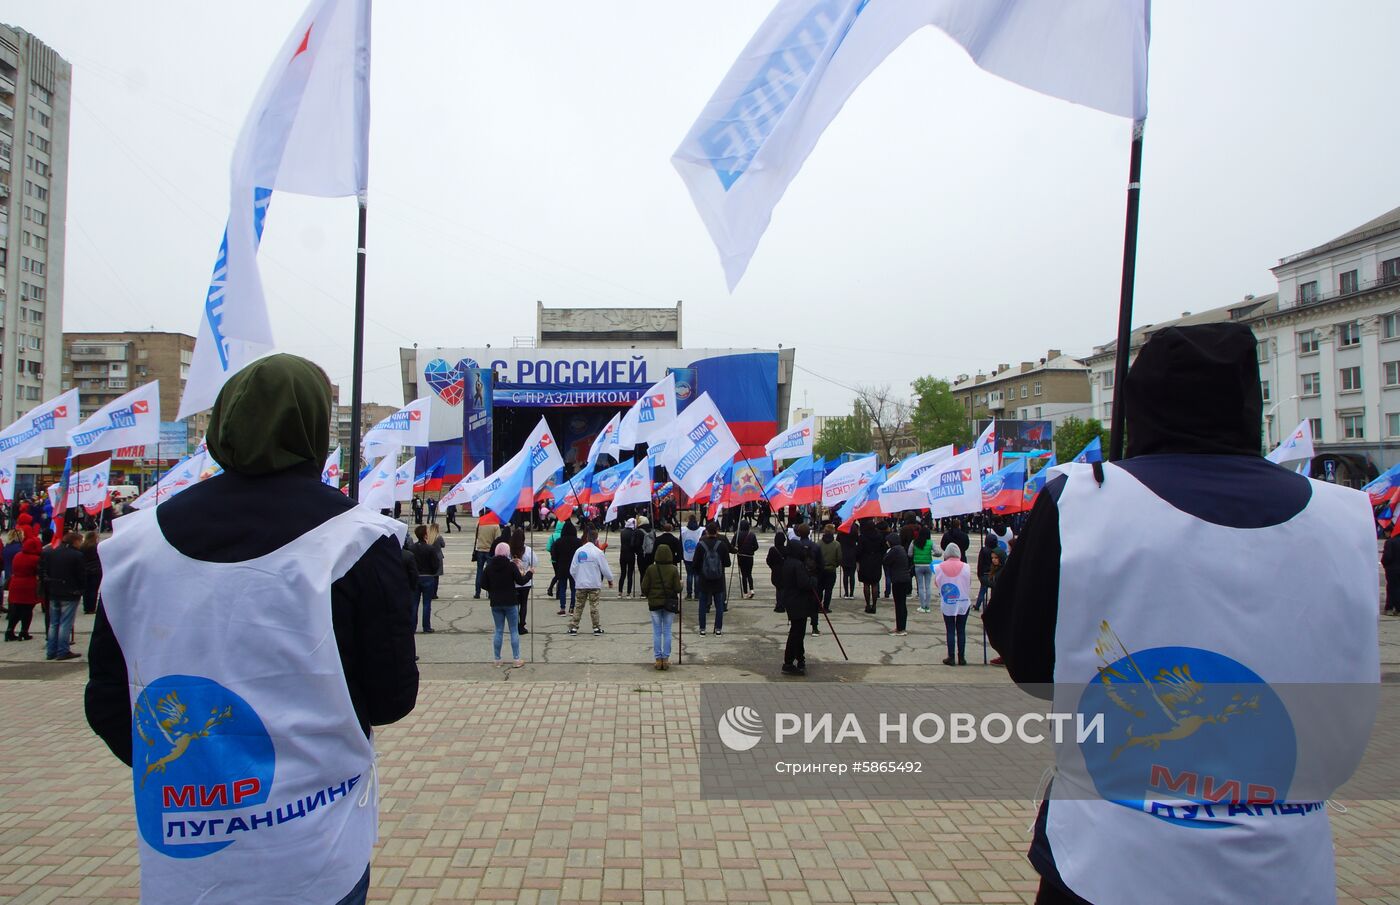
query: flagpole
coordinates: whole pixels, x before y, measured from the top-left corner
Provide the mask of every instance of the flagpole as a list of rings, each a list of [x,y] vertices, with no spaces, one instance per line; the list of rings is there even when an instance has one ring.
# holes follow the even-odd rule
[[[1124,386],[1128,372],[1131,336],[1139,210],[1141,162],[1145,119],[1134,120],[1130,156],[1130,171],[1127,190],[1127,201],[1118,326],[1114,371],[1114,394],[1112,402],[1109,461],[1117,461],[1123,457],[1125,436]]]
[[[367,229],[367,196],[362,192],[358,199],[358,228],[355,307],[354,314],[351,405],[352,417],[349,454],[352,467],[351,473],[358,476],[361,469],[361,454],[360,450],[362,393],[363,389],[363,358],[364,336]],[[349,487],[350,500],[358,501],[358,480],[351,480]]]

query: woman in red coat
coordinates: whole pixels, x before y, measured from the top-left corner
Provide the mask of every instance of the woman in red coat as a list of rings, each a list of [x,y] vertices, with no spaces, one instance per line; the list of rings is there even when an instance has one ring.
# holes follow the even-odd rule
[[[23,532],[27,539],[38,539],[40,534],[39,526],[35,525],[31,515],[26,512],[19,515],[16,521],[16,528]]]
[[[5,641],[31,640],[29,631],[34,608],[38,601],[38,572],[41,550],[40,542],[37,537],[29,537],[24,542],[20,552],[15,554],[9,590],[10,596],[10,607]]]

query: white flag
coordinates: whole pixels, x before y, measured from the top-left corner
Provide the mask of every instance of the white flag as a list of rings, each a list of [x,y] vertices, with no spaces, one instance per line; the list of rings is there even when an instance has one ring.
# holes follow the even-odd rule
[[[476,485],[482,482],[485,477],[485,461],[480,461],[466,476],[439,499],[439,508],[444,510],[451,505],[461,506],[470,502]]]
[[[201,443],[201,448],[172,467],[158,482],[132,501],[132,508],[141,509],[162,503],[186,489],[224,471],[212,458]]]
[[[1267,460],[1276,464],[1292,463],[1301,461],[1310,463],[1316,454],[1310,423],[1305,418],[1281,444],[1268,454]]]
[[[982,478],[988,476],[999,470],[1001,466],[1000,455],[996,448],[995,418],[993,419],[978,437],[974,447],[978,450],[981,473]]]
[[[31,410],[0,432],[0,461],[8,461],[40,455],[47,449],[68,446],[67,434],[79,423],[79,395],[77,389],[72,389]]]
[[[674,422],[677,416],[677,405],[674,374],[668,375],[648,389],[627,412],[620,422],[619,433],[620,448],[629,450],[643,443],[648,443]]]
[[[109,482],[111,462],[110,458],[98,464],[69,475],[68,485],[67,506],[74,508],[81,506],[91,516],[108,507],[110,491]],[[47,488],[48,496],[55,515],[59,515],[63,500],[61,482],[56,482]]]
[[[765,445],[765,450],[770,458],[781,461],[814,455],[815,416],[809,416],[787,430],[778,434]]]
[[[0,503],[9,503],[14,501],[14,492],[15,464],[14,460],[0,461]]]
[[[926,490],[926,504],[933,519],[972,513],[982,511],[979,451],[975,447],[942,462],[925,472],[915,483]]]
[[[638,503],[650,503],[652,496],[652,467],[649,459],[641,459],[618,487],[606,513],[605,522],[614,521],[619,506]]]
[[[416,457],[411,457],[394,472],[394,502],[406,502],[412,500],[416,463]]]
[[[822,504],[829,508],[833,508],[853,495],[864,482],[862,478],[867,479],[878,470],[878,458],[874,455],[870,455],[846,462],[840,465],[824,478],[822,489]]]
[[[396,455],[391,454],[380,459],[374,464],[360,481],[358,489],[358,503],[374,510],[392,509],[395,501],[396,474]]]
[[[717,470],[732,459],[741,448],[707,391],[696,399],[677,417],[672,435],[658,463],[667,469],[670,478],[690,496],[694,496]]]
[[[780,198],[827,127],[856,88],[908,36],[928,24],[941,29],[965,49],[982,69],[1039,92],[1136,120],[1145,118],[1150,0],[880,0],[780,0],[727,75],[672,158],[718,248],[731,292],[742,276]]]
[[[68,434],[67,441],[74,456],[116,449],[129,446],[156,445],[159,439],[160,402],[158,381],[152,381],[125,394],[97,411]]]
[[[273,347],[273,338],[256,259],[263,221],[272,190],[326,197],[362,195],[367,186],[368,157],[370,38],[370,0],[312,0],[272,64],[240,132],[230,167],[230,214],[205,303],[179,418],[210,407],[227,378]]]
[[[585,466],[595,466],[599,458],[604,455],[612,456],[617,461],[620,457],[621,449],[619,439],[622,413],[616,413],[595,439],[589,450]]]
[[[422,397],[408,404],[381,421],[364,434],[362,444],[366,458],[371,459],[394,453],[405,447],[411,448],[428,445],[431,397]]]
[[[954,455],[954,447],[949,445],[908,458],[875,490],[881,511],[890,514],[927,507],[927,489],[918,485],[918,480],[928,471]]]
[[[338,489],[340,484],[342,448],[338,445],[329,455],[324,465],[321,477],[322,483]]]

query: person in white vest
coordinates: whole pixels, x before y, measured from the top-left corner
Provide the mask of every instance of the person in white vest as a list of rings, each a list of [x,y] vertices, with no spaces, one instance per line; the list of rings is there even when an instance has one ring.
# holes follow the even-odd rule
[[[1162,328],[1143,347],[1120,389],[1126,409],[1127,456],[1117,463],[1076,465],[1047,484],[1002,571],[984,625],[1015,682],[1053,684],[1054,711],[1103,714],[1105,739],[1056,745],[1056,773],[1035,824],[1029,858],[1042,877],[1038,902],[1152,905],[1257,902],[1316,905],[1336,901],[1334,854],[1325,800],[1349,775],[1365,749],[1375,708],[1302,713],[1290,689],[1354,689],[1379,683],[1374,526],[1365,493],[1300,476],[1261,457],[1262,404],[1255,336],[1242,324]],[[1322,750],[1332,759],[1331,771],[1302,783],[1302,752]],[[1326,557],[1318,561],[1318,537],[1328,538]]]
[[[294,356],[272,355],[249,365],[226,382],[214,406],[208,431],[208,450],[225,472],[147,510],[117,520],[114,537],[100,545],[104,583],[91,646],[85,710],[91,727],[132,771],[143,903],[354,905],[365,902],[378,819],[375,759],[371,727],[402,719],[415,707],[418,676],[401,549],[404,526],[353,502],[319,480],[329,446],[330,386],[319,366]]]

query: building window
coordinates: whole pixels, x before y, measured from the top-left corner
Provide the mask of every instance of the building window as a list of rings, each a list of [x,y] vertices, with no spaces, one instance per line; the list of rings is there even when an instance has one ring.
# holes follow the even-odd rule
[[[1261,386],[1262,401],[1267,402],[1271,401],[1270,384],[1268,380],[1261,380],[1260,384]]]
[[[1383,338],[1388,339],[1392,339],[1400,337],[1400,314],[1393,313],[1382,316],[1381,321]]]
[[[1269,350],[1268,339],[1257,341],[1256,348],[1256,359],[1260,364],[1269,362]]]
[[[1301,385],[1300,394],[1303,396],[1316,396],[1320,395],[1320,374],[1316,372],[1301,374]]]
[[[1114,377],[1115,373],[1111,368],[1110,370],[1102,372],[1100,376],[1103,389],[1113,389],[1114,385]]]
[[[1308,420],[1312,437],[1314,441],[1322,441],[1322,418],[1310,418]]]
[[[1037,405],[1034,410],[1034,419],[1041,419],[1043,416],[1043,407]]]
[[[1400,257],[1383,260],[1380,265],[1380,280],[1382,284],[1389,284],[1400,280]]]
[[[1348,347],[1357,345],[1361,342],[1360,333],[1360,326],[1359,322],[1353,321],[1338,325],[1339,347]]]
[[[1038,397],[1043,395],[1043,388],[1041,382],[1035,382],[1033,385],[1033,395]]]
[[[1396,437],[1400,436],[1400,413],[1392,413],[1386,415],[1386,428],[1388,437]]]
[[[1361,370],[1360,366],[1353,366],[1340,369],[1340,388],[1342,392],[1352,392],[1361,390]]]
[[[1318,332],[1314,329],[1313,330],[1301,331],[1297,333],[1298,351],[1298,355],[1307,355],[1317,353],[1319,346]]]
[[[1357,440],[1364,439],[1364,414],[1348,414],[1340,416],[1342,440]]]
[[[1106,402],[1102,404],[1102,416],[1105,421],[1110,420],[1112,416],[1112,402]]]
[[[1357,292],[1359,287],[1358,278],[1358,271],[1354,269],[1349,271],[1344,272],[1339,275],[1339,290],[1342,295],[1351,294]]]
[[[1317,301],[1319,296],[1318,289],[1318,282],[1315,280],[1299,283],[1297,290],[1297,299],[1298,303],[1308,303]]]
[[[1028,398],[1028,388],[1025,384],[1020,387],[1020,398],[1024,399]]]
[[[1400,386],[1400,361],[1392,361],[1383,363],[1384,375],[1384,385],[1388,387]]]

